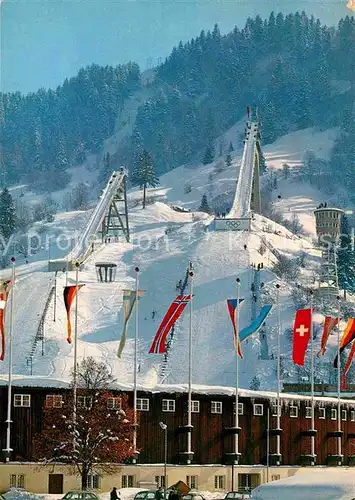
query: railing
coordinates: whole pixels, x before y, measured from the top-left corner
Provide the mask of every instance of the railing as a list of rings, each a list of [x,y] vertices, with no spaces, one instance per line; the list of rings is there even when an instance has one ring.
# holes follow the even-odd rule
[[[46,317],[51,301],[54,296],[55,291],[55,287],[56,286],[52,285],[47,298],[44,309],[39,322],[34,340],[31,349],[30,354],[27,359],[27,365],[31,366],[30,367],[31,373],[32,376],[32,372],[33,358],[39,341],[43,342],[42,343],[42,355],[44,355],[44,325]]]

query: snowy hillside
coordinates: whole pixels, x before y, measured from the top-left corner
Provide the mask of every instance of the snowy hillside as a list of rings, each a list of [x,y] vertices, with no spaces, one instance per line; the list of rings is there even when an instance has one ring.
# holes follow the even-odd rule
[[[306,233],[305,237],[295,236],[283,227],[260,216],[255,216],[251,232],[225,233],[212,231],[207,227],[212,217],[197,211],[203,194],[222,212],[227,200],[233,199],[241,154],[240,149],[235,153],[231,167],[224,167],[222,158],[210,165],[178,168],[161,177],[161,186],[148,192],[153,202],[144,210],[137,204],[142,194],[136,190],[130,193],[130,207],[131,242],[112,242],[105,245],[97,244],[95,253],[84,263],[79,282],[86,283],[79,293],[79,361],[89,355],[106,362],[115,377],[123,384],[133,381],[133,321],[129,329],[129,338],[121,360],[116,355],[122,329],[122,290],[134,287],[134,266],[140,267],[140,288],[146,291],[140,302],[139,333],[139,368],[138,383],[155,385],[160,380],[162,355],[148,355],[148,350],[157,328],[167,308],[176,295],[176,283],[184,279],[189,260],[193,263],[194,273],[193,328],[193,384],[233,386],[235,379],[235,358],[230,320],[225,300],[236,296],[235,277],[241,279],[241,296],[245,298],[241,313],[241,328],[250,322],[252,263],[263,263],[264,301],[274,296],[276,278],[270,269],[276,261],[275,251],[295,258],[303,251],[307,251],[310,267],[315,266],[319,258],[318,251],[313,248],[315,229],[312,211],[323,198],[321,194],[305,185],[280,179],[279,188],[273,194],[286,219],[293,212],[298,212]],[[90,213],[64,213],[56,216],[55,222],[48,225],[47,239],[51,239],[50,250],[42,249],[26,263],[18,262],[18,277],[15,300],[16,316],[14,332],[14,374],[28,376],[30,372],[26,363],[53,277],[52,273],[46,272],[48,257],[62,257],[67,252],[56,250],[55,238],[61,233],[64,239],[84,229],[84,220],[88,219]],[[44,355],[38,345],[33,364],[33,376],[55,379],[68,379],[73,362],[73,346],[66,343],[66,316],[61,292],[67,280],[74,283],[74,273],[61,273],[57,279],[57,315],[54,323],[52,301],[45,323]],[[240,386],[247,389],[256,374],[261,382],[261,389],[275,389],[276,311],[272,311],[268,321],[268,338],[262,342],[258,336],[243,343],[244,359],[240,363]],[[276,171],[285,162],[297,169],[308,143],[318,156],[327,157],[337,131],[315,132],[309,129],[288,135],[264,148],[269,167]],[[187,382],[188,338],[188,311],[176,325],[174,340],[169,354],[165,382],[177,384]],[[115,283],[98,283],[94,263],[99,261],[108,261],[117,263],[117,274]],[[282,327],[291,326],[294,306],[290,298],[290,285],[281,281]],[[290,341],[285,338],[282,343],[283,356],[290,359]],[[192,210],[186,213],[173,210],[174,204]],[[7,362],[0,364],[0,374],[6,374]],[[234,135],[243,126],[240,122],[233,128]],[[262,256],[259,251],[262,243],[267,247]],[[10,270],[3,270],[0,275],[7,278]],[[260,353],[266,349],[269,359],[265,359]],[[292,370],[289,366],[285,371],[292,378]],[[276,197],[280,191],[282,196],[281,201]],[[310,279],[306,272],[302,279]]]

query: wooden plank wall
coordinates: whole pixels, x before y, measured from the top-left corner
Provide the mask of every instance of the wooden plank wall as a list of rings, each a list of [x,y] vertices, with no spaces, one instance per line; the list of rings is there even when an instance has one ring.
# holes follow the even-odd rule
[[[187,434],[180,429],[187,424],[187,394],[147,393],[138,393],[138,397],[149,398],[150,407],[148,412],[139,412],[140,422],[138,433],[138,445],[141,450],[139,461],[143,463],[162,463],[164,459],[164,433],[159,425],[159,421],[168,425],[168,463],[179,463],[181,459],[179,453],[186,451]],[[194,453],[194,463],[209,464],[219,464],[225,461],[226,453],[234,451],[233,442],[233,434],[226,432],[225,428],[234,425],[233,404],[235,398],[224,395],[194,395],[192,399],[200,401],[200,413],[192,413],[192,449]],[[37,388],[24,388],[14,387],[13,394],[31,394],[31,408],[12,408],[12,436],[11,443],[14,450],[13,460],[30,460],[33,455],[33,435],[41,429],[46,394],[65,394],[65,389]],[[239,398],[244,404],[244,414],[239,417],[241,430],[239,442],[241,457],[240,464],[266,464],[267,430],[267,409],[269,402],[260,398]],[[309,430],[311,426],[311,419],[305,419],[305,405],[303,401],[297,403],[296,397],[294,403],[299,405],[299,418],[290,418],[288,405],[282,407],[281,427],[283,431],[281,438],[281,451],[284,465],[296,465],[301,463],[301,455],[310,453],[310,437],[301,435],[303,431]],[[316,444],[317,464],[327,464],[328,456],[337,454],[337,438],[329,436],[329,432],[337,430],[337,420],[330,420],[330,409],[337,406],[333,404],[326,407],[326,420],[319,419],[318,407],[315,413],[315,426],[317,430]],[[347,421],[342,421],[343,437],[343,452],[346,464],[349,457],[355,455],[355,438],[347,436],[351,433],[355,435],[355,422],[350,422],[350,412],[348,408]],[[7,388],[2,386],[0,390],[0,443],[1,449],[5,448],[6,436]],[[174,399],[176,403],[175,412],[162,412],[162,399]],[[223,414],[211,414],[211,400],[223,402]],[[253,403],[260,403],[264,405],[264,415],[260,416],[253,416]],[[276,438],[270,437],[270,453],[276,453]],[[276,428],[276,417],[270,416],[270,428]],[[129,394],[130,401],[133,402],[133,395]]]

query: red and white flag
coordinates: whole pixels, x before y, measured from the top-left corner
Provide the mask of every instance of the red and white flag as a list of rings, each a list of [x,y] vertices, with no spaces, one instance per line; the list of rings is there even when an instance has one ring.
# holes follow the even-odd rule
[[[170,306],[161,323],[155,336],[152,344],[149,351],[150,354],[155,353],[163,354],[167,352],[166,341],[169,331],[180,316],[184,310],[186,306],[191,299],[191,295],[179,295]]]
[[[325,354],[326,350],[326,344],[328,339],[331,332],[339,322],[339,318],[335,318],[328,316],[326,316],[324,322],[323,329],[323,333],[321,341],[321,348],[319,352],[317,353],[317,357],[323,356]]]
[[[301,309],[296,311],[293,334],[293,363],[300,366],[304,366],[305,357],[310,337],[311,332],[312,314],[312,309]]]

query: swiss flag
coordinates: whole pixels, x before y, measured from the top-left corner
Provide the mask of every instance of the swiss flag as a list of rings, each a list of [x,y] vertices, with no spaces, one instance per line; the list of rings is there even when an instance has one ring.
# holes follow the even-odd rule
[[[296,311],[293,334],[293,362],[297,365],[304,366],[305,357],[308,344],[310,338],[312,317],[312,309],[301,309]]]

